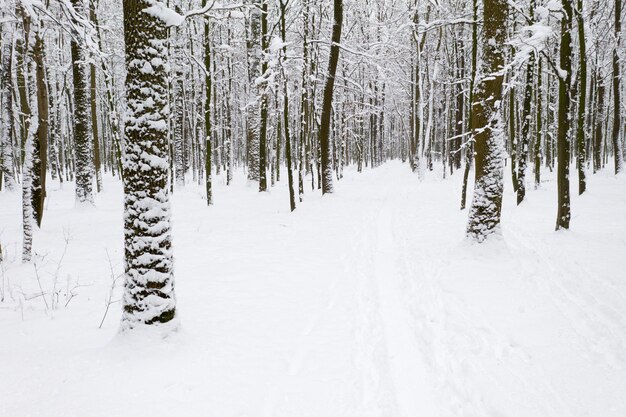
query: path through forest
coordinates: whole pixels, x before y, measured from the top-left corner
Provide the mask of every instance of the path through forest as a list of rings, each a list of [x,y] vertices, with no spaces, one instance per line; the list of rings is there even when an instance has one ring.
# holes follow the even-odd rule
[[[460,183],[457,175],[447,182],[428,176],[422,182],[397,162],[361,174],[348,170],[333,195],[322,198],[308,192],[296,211],[290,215],[284,186],[259,195],[240,175],[227,193],[221,177],[215,183],[215,206],[206,208],[201,189],[191,186],[174,194],[174,240],[180,332],[163,340],[151,335],[116,336],[120,315],[119,304],[112,304],[102,329],[98,329],[113,274],[122,273],[121,187],[108,177],[94,209],[74,209],[73,189],[51,189],[43,228],[35,236],[36,266],[19,264],[19,195],[0,194],[0,239],[8,259],[3,265],[4,302],[0,303],[1,416],[161,416],[272,417],[555,416],[623,416],[626,412],[626,285],[622,256],[626,247],[626,181],[603,173],[591,178],[588,196],[573,199],[573,229],[564,233],[553,233],[554,183],[549,179],[518,208],[509,189],[504,203],[503,240],[473,246],[463,239],[467,213],[458,210]],[[119,280],[113,299],[119,298]]]

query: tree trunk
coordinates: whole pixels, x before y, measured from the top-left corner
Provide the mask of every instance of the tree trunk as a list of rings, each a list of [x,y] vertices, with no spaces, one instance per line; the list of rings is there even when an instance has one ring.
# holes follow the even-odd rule
[[[204,19],[204,44],[205,90],[204,116],[205,140],[205,185],[207,197],[206,196],[207,205],[213,205],[212,186],[212,137],[211,114],[212,106],[211,102],[212,86],[211,61],[210,28],[209,19],[207,15]],[[206,8],[207,0],[202,0],[202,6]]]
[[[259,192],[267,191],[267,132],[269,89],[268,81],[257,82],[258,92],[260,96],[260,121],[259,144]],[[262,54],[261,63],[261,76],[264,77],[268,69],[268,61],[265,57],[268,52],[269,43],[268,42],[268,34],[267,21],[268,7],[267,0],[261,0],[261,48]]]
[[[285,135],[286,155],[288,182],[290,201],[290,208],[292,212],[296,207],[292,165],[292,159],[291,138],[289,124],[289,104],[287,72],[285,70],[285,62],[287,58],[286,37],[286,4],[285,0],[280,0],[281,17],[281,33],[283,45],[283,58],[281,67],[283,79],[284,96],[283,99],[283,119]]]
[[[49,102],[44,63],[44,43],[41,27],[38,27],[34,34],[35,40],[33,50],[33,54],[36,70],[35,75],[38,117],[38,122],[34,145],[35,156],[33,159],[33,188],[32,193],[34,215],[38,227],[41,227],[46,194],[46,173],[47,169],[49,114]]]
[[[16,187],[13,153],[13,105],[12,82],[12,58],[13,50],[12,46],[14,33],[14,25],[5,21],[2,26],[2,62],[0,62],[0,99],[1,103],[0,108],[0,190],[4,186],[5,189],[12,190]],[[9,3],[7,10],[12,6]],[[8,13],[2,15],[7,17]]]
[[[328,74],[323,95],[323,104],[320,124],[319,137],[319,143],[321,150],[321,167],[322,173],[321,177],[322,187],[322,194],[333,193],[333,183],[332,179],[333,173],[333,169],[331,163],[331,153],[329,137],[330,129],[330,121],[332,109],[333,90],[334,86],[336,70],[339,57],[339,46],[341,39],[341,35],[343,16],[343,7],[342,0],[334,0],[334,15],[330,53],[328,68]]]
[[[480,129],[475,136],[476,170],[476,182],[466,235],[481,243],[499,229],[503,187],[503,145],[504,135],[499,106],[502,96],[502,89],[504,74],[504,54],[502,49],[505,45],[507,36],[506,23],[509,13],[507,0],[485,0],[483,9],[484,31],[483,36],[482,69],[481,73],[483,77],[476,91],[473,114],[475,128]]]
[[[613,50],[613,94],[614,106],[612,139],[615,165],[615,174],[623,172],[623,163],[622,144],[620,139],[621,117],[620,107],[622,104],[620,98],[620,79],[621,75],[620,70],[619,54],[618,53],[621,42],[621,0],[615,0],[615,46]]]
[[[558,205],[556,227],[556,231],[562,228],[568,229],[571,216],[570,207],[570,196],[569,177],[571,122],[569,117],[571,100],[570,95],[570,90],[572,74],[571,67],[571,59],[572,49],[571,42],[572,20],[572,6],[569,0],[563,0],[563,15],[561,25],[560,68],[562,73],[558,74],[559,84],[559,104],[558,123],[557,152],[558,164],[557,171]]]
[[[87,68],[86,55],[83,46],[78,44],[77,40],[72,36],[71,45],[71,51],[73,74],[74,96],[74,136],[76,168],[75,176],[76,180],[76,199],[77,203],[84,203],[93,204],[93,195],[92,191],[93,181],[93,174],[92,149],[89,114],[90,104],[88,91],[87,76]],[[72,0],[73,6],[78,16],[85,16],[85,7],[84,0]]]
[[[594,174],[602,168],[602,154],[603,130],[605,119],[605,87],[603,81],[599,79],[597,81],[598,85],[597,89],[598,93],[596,113],[596,119],[594,129],[593,163]]]
[[[473,144],[474,135],[473,114],[474,87],[475,83],[477,66],[478,36],[478,4],[477,0],[472,0],[472,11],[473,15],[472,32],[471,68],[469,91],[469,100],[468,129],[471,135],[469,143],[466,152],[465,165],[461,198],[461,210],[464,210],[466,206],[466,199],[469,175],[473,160],[474,147]]]
[[[529,148],[530,142],[531,110],[533,94],[533,89],[535,65],[535,55],[531,52],[526,70],[526,83],[524,92],[524,96],[522,118],[521,140],[517,149],[518,162],[517,183],[517,205],[521,204],[525,197],[526,186],[525,176],[528,158]],[[534,19],[535,0],[530,0],[530,19]]]
[[[579,90],[578,115],[576,136],[577,154],[577,167],[579,180],[578,194],[580,195],[584,193],[586,189],[585,169],[586,153],[585,125],[586,109],[587,81],[587,68],[586,45],[583,14],[583,0],[578,0],[577,7],[577,20],[579,44],[580,51],[579,55],[580,63],[580,83]]]
[[[172,242],[170,220],[170,196],[168,184],[168,113],[167,50],[166,43],[168,32],[164,22],[144,11],[153,4],[148,0],[123,0],[127,71],[126,88],[128,110],[125,127],[126,138],[124,187],[125,229],[125,284],[123,300],[122,330],[128,330],[144,324],[166,323],[175,318],[175,300],[173,280]],[[145,67],[151,67],[152,71],[145,71]]]
[[[535,189],[540,188],[541,176],[541,148],[543,135],[543,131],[542,127],[543,123],[543,102],[542,81],[543,77],[542,72],[542,64],[541,55],[538,58],[537,82],[536,97],[536,129],[535,144],[533,152],[534,156],[534,183]]]
[[[98,193],[102,191],[102,174],[100,152],[98,121],[97,108],[97,87],[96,66],[94,62],[90,62],[90,108],[92,127],[94,168],[96,183],[96,189]],[[95,26],[96,22],[95,16],[96,12],[96,7],[95,0],[90,0],[90,20]]]
[[[250,1],[250,10],[249,25],[247,43],[248,75],[249,79],[248,88],[248,103],[246,103],[246,110],[247,136],[246,134],[247,149],[248,180],[255,181],[259,181],[259,154],[260,150],[259,141],[259,104],[257,94],[256,80],[260,77],[261,45],[260,33],[261,31],[261,10],[258,4],[254,3]]]

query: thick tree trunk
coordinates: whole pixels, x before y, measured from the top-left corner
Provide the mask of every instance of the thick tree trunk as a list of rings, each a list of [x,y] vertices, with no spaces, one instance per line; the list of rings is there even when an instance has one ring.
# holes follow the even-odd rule
[[[508,15],[508,4],[506,0],[485,0],[483,12],[484,28],[483,39],[482,74],[483,78],[478,85],[473,106],[474,127],[479,130],[475,137],[476,169],[476,182],[466,235],[481,243],[499,229],[503,187],[503,147],[504,135],[501,117],[500,102],[502,98],[502,89],[504,74],[504,53],[502,49],[506,42],[506,23]]]
[[[168,115],[167,49],[166,44],[168,32],[164,22],[144,11],[153,4],[148,0],[124,0],[124,24],[126,47],[126,64],[127,68],[126,89],[128,110],[125,127],[126,142],[125,147],[124,203],[125,213],[125,284],[123,300],[122,330],[128,330],[141,325],[170,322],[175,316],[175,299],[173,281],[173,266],[170,218],[170,196],[168,184]],[[149,66],[152,71],[144,71]]]

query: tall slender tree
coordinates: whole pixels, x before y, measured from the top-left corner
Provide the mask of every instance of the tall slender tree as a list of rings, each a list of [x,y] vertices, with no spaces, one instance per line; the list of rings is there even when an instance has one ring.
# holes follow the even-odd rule
[[[9,1],[2,16],[7,18],[0,28],[2,41],[1,48],[0,77],[0,185],[0,189],[3,187],[8,190],[12,190],[16,187],[13,153],[13,96],[12,92],[13,48],[13,41],[15,34],[14,30],[15,25],[9,19],[9,11],[14,10],[14,3]]]
[[[283,119],[286,149],[285,148],[286,157],[289,193],[290,199],[290,208],[292,212],[296,207],[292,163],[292,154],[291,139],[289,123],[289,101],[288,80],[286,68],[287,53],[286,32],[286,8],[287,4],[286,0],[280,0],[280,23],[281,35],[283,44],[281,66],[283,81],[283,91],[284,95],[283,100]]]
[[[334,84],[339,55],[343,17],[343,5],[342,0],[334,0],[334,10],[332,31],[330,53],[326,83],[324,89],[322,110],[319,131],[319,145],[321,149],[322,193],[324,194],[333,192],[333,176],[331,144],[329,138]]]
[[[571,134],[570,104],[571,105],[570,89],[572,77],[572,48],[571,41],[573,10],[570,0],[562,0],[563,11],[561,23],[560,71],[558,75],[559,93],[557,147],[557,173],[558,205],[556,225],[556,230],[563,228],[568,230],[571,216],[569,173]]]
[[[269,87],[268,82],[265,78],[269,67],[267,57],[269,44],[268,39],[268,5],[267,0],[261,0],[260,9],[261,7],[261,55],[261,78],[256,81],[260,103],[260,120],[259,143],[259,191],[267,191],[267,132],[269,97]]]
[[[206,196],[207,205],[213,204],[212,183],[212,134],[211,115],[212,105],[211,101],[212,85],[211,62],[211,48],[210,27],[209,16],[204,16],[204,60],[205,82],[204,122],[205,138],[205,180]],[[207,5],[207,0],[203,0],[202,4],[205,8]]]
[[[583,16],[584,4],[583,0],[578,0],[576,11],[579,46],[580,50],[579,57],[580,68],[579,75],[580,81],[578,99],[578,112],[576,136],[576,145],[577,157],[576,157],[578,176],[578,195],[583,194],[586,189],[586,178],[585,173],[586,151],[585,125],[587,94],[587,57],[585,33],[585,24]]]
[[[74,97],[74,140],[75,144],[76,184],[75,193],[77,202],[93,204],[93,186],[94,168],[92,156],[93,151],[90,116],[90,100],[88,80],[88,65],[85,47],[79,43],[80,36],[73,36],[71,42],[71,51]],[[77,20],[86,16],[85,0],[71,0],[75,13],[74,23],[75,27],[81,27],[81,23]]]
[[[623,158],[622,143],[620,139],[621,119],[621,105],[620,82],[621,76],[619,52],[621,45],[621,15],[622,13],[621,0],[615,0],[615,9],[614,13],[615,17],[614,33],[615,37],[615,44],[613,50],[613,99],[614,103],[613,108],[613,129],[612,133],[613,149],[615,165],[615,174],[623,172]]]
[[[526,82],[524,92],[521,135],[519,144],[517,148],[518,169],[517,176],[517,202],[518,206],[524,200],[526,192],[526,179],[525,177],[528,159],[529,149],[531,138],[531,112],[533,93],[533,89],[535,74],[535,54],[531,52],[526,68]],[[534,20],[535,0],[530,0],[529,19]]]

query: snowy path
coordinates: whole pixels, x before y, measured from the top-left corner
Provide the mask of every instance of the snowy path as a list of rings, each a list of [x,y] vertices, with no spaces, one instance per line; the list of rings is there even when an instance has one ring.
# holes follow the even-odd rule
[[[181,331],[164,341],[145,336],[116,338],[119,304],[113,305],[102,329],[98,329],[110,283],[109,255],[114,273],[121,272],[121,195],[119,184],[109,181],[94,210],[74,210],[71,190],[51,190],[43,229],[35,237],[40,282],[50,304],[54,290],[60,304],[52,311],[43,301],[32,265],[19,265],[19,197],[0,193],[0,241],[9,259],[3,265],[4,302],[0,302],[0,393],[0,416],[168,416],[172,415],[232,417],[427,417],[582,416],[623,417],[626,413],[626,283],[622,258],[626,245],[626,181],[604,176],[591,177],[590,195],[574,199],[574,228],[566,234],[552,232],[552,183],[529,194],[529,201],[517,209],[508,194],[504,208],[504,240],[477,247],[462,240],[467,214],[458,210],[458,179],[418,181],[403,165],[392,163],[360,175],[349,171],[334,195],[321,198],[308,192],[304,203],[290,215],[284,186],[261,196],[239,179],[230,189],[217,181],[216,206],[206,209],[200,190],[192,186],[174,196],[174,238],[177,291]],[[65,235],[71,238],[61,263]],[[64,306],[68,288],[75,296]]]

